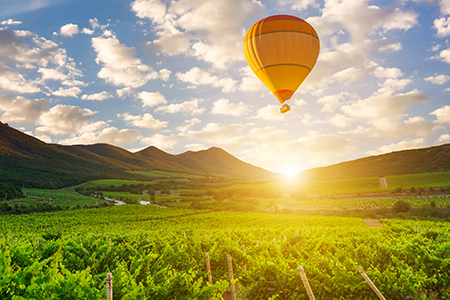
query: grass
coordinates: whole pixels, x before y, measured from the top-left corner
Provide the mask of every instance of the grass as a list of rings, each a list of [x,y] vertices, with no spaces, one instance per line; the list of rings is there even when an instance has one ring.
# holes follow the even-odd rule
[[[19,204],[34,205],[42,203],[50,203],[55,205],[59,205],[63,207],[70,208],[78,206],[76,205],[83,206],[85,205],[90,206],[98,204],[99,205],[105,202],[104,200],[94,198],[78,194],[73,191],[69,189],[60,190],[34,189],[25,188],[23,191],[26,196],[25,198],[13,200],[12,203]]]

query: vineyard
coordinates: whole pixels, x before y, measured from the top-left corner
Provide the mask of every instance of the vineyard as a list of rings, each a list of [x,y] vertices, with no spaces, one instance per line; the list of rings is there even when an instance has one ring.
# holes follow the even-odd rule
[[[296,200],[288,198],[266,199],[259,199],[260,203],[257,211],[264,211],[273,206],[280,210],[282,209],[297,210],[331,210],[354,209],[363,209],[386,208],[393,207],[396,202],[401,200],[411,204],[412,207],[418,207],[429,206],[430,202],[434,201],[438,207],[450,207],[450,195],[441,195],[427,196],[429,195],[414,196],[410,195],[406,196],[394,196],[374,197],[320,197],[309,197],[302,200]]]
[[[317,299],[375,299],[373,292],[356,271],[359,267],[365,271],[387,299],[404,299],[409,295],[417,299],[438,299],[449,297],[450,251],[449,223],[420,221],[384,220],[385,226],[378,228],[367,228],[361,219],[249,213],[200,211],[127,205],[119,207],[2,217],[0,224],[0,234],[3,238],[0,245],[0,299],[105,299],[105,275],[112,272],[114,299],[220,299],[228,287],[227,254],[231,255],[237,284],[243,297],[250,299],[308,299],[296,267],[302,265],[307,274],[310,284]],[[213,282],[211,287],[208,282],[205,260],[205,252],[209,253]]]
[[[300,182],[299,186],[295,185],[295,189],[305,194],[331,195],[350,194],[378,193],[394,191],[399,188],[406,190],[413,188],[418,189],[439,188],[450,187],[450,172],[437,172],[435,173],[425,173],[402,175],[386,176],[388,187],[386,188],[380,188],[379,177],[355,178],[335,180],[309,181]]]

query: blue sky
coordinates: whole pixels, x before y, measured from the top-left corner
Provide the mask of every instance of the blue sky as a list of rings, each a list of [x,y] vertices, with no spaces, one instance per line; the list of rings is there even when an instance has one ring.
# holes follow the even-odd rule
[[[153,145],[172,154],[218,146],[249,163],[277,172],[292,172],[388,152],[450,143],[450,71],[450,0],[373,1],[353,0],[273,0],[263,1],[241,0],[182,0],[176,1],[146,0],[127,1],[123,0],[2,0],[0,4],[0,121],[47,142],[65,144],[109,143],[134,151]],[[243,37],[250,26],[263,17],[277,14],[291,14],[307,20],[318,32],[322,45],[317,65],[289,102],[292,111],[280,115],[278,101],[258,80],[246,65],[242,48]]]

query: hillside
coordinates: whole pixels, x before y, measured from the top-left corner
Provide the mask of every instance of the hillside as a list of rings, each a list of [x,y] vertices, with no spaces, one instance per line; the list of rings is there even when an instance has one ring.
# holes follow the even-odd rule
[[[322,180],[350,178],[369,177],[379,177],[391,175],[398,175],[422,173],[450,171],[450,144],[446,144],[438,146],[426,148],[398,151],[380,155],[367,157],[351,161],[341,163],[325,167],[311,169],[302,172],[303,177],[309,180]]]
[[[68,186],[95,179],[108,178],[135,179],[145,180],[149,178],[127,172],[132,171],[160,170],[174,172],[181,172],[206,175],[213,174],[240,176],[267,177],[274,174],[270,172],[243,162],[219,148],[213,148],[197,152],[188,152],[178,155],[172,155],[152,146],[137,153],[133,153],[119,147],[107,144],[79,145],[67,146],[55,144],[48,144],[33,137],[23,133],[0,122],[0,177],[3,182],[9,182],[25,186],[47,188],[52,188]]]
[[[53,188],[76,184],[94,179],[103,178],[121,178],[132,179],[137,177],[119,168],[110,166],[102,162],[102,158],[95,158],[99,161],[94,163],[94,159],[89,160],[80,156],[89,156],[89,151],[79,156],[64,150],[64,147],[45,143],[33,137],[23,133],[0,122],[0,178],[2,178],[2,182],[11,182],[26,186]]]

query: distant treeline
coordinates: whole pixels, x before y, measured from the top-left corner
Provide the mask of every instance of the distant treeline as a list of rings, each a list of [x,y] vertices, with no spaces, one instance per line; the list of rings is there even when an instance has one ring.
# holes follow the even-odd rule
[[[9,199],[14,199],[23,197],[23,194],[19,183],[11,182],[0,182],[0,201],[5,201]]]

